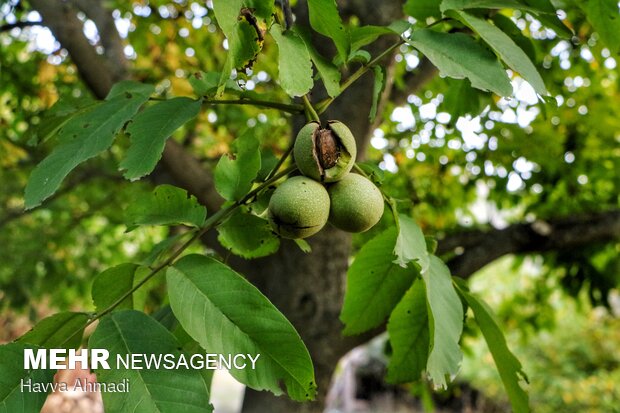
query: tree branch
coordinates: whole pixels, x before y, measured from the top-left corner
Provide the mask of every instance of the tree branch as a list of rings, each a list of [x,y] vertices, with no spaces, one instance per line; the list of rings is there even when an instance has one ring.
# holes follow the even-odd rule
[[[212,174],[208,173],[197,159],[188,152],[185,148],[175,141],[169,139],[163,151],[162,161],[167,170],[175,181],[179,182],[184,189],[188,190],[191,194],[195,195],[200,203],[206,206],[209,211],[217,211],[224,201],[216,190]]]
[[[98,2],[75,0],[71,2],[80,7],[98,26],[102,44],[107,46],[105,55],[98,55],[83,33],[82,24],[70,4],[62,0],[31,0],[30,4],[41,14],[44,23],[52,32],[61,45],[68,51],[82,78],[97,98],[103,99],[116,81],[129,77],[120,37],[114,26],[113,18]],[[207,206],[209,210],[216,211],[224,201],[215,191],[211,174],[201,166],[195,158],[177,142],[169,139],[166,144],[162,158],[171,176],[178,185],[188,190]],[[113,67],[118,70],[110,71],[107,67]]]
[[[568,250],[593,244],[620,240],[620,209],[593,214],[588,214],[567,218],[562,218],[546,221],[536,221],[532,223],[521,223],[512,225],[504,229],[498,229],[483,231],[472,231],[450,235],[439,241],[438,254],[457,254],[447,262],[453,274],[461,277],[467,278],[486,265],[502,256],[513,253],[531,253],[553,251]]]
[[[3,25],[0,26],[0,32],[10,31],[11,30],[15,28],[22,28],[34,26],[39,26],[43,24],[43,22],[41,21],[18,21],[20,22],[11,23]]]
[[[78,19],[74,10],[66,2],[58,0],[31,0],[30,4],[37,10],[42,17],[43,23],[51,30],[55,37],[69,53],[81,76],[87,85],[99,99],[104,98],[115,82],[107,69],[104,58],[96,52],[83,33],[82,22]]]
[[[102,0],[70,0],[73,5],[86,14],[95,24],[98,30],[101,44],[103,46],[108,68],[112,75],[113,80],[116,82],[126,77],[127,73],[127,60],[124,51],[122,40],[116,28],[114,20],[110,12],[104,7]]]

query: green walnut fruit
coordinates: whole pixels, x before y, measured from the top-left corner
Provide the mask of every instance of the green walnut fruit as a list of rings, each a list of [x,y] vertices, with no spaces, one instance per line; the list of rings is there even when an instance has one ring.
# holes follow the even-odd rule
[[[379,189],[369,180],[361,175],[353,174],[349,174],[341,180],[335,183],[328,188],[331,204],[329,222],[339,229],[350,232],[363,232],[374,226],[380,219],[384,210],[384,204],[382,195]]]
[[[285,181],[275,190],[269,202],[268,213],[269,221],[274,231],[284,238],[306,238],[320,231],[327,222],[329,216],[330,204],[329,196],[326,189],[317,181],[301,176],[296,176]]]
[[[318,122],[310,122],[301,129],[297,135],[294,147],[294,156],[298,169],[306,176],[318,181],[327,183],[338,181],[349,173],[355,162],[357,150],[354,136],[343,123],[336,121],[328,121],[326,127],[322,128]]]

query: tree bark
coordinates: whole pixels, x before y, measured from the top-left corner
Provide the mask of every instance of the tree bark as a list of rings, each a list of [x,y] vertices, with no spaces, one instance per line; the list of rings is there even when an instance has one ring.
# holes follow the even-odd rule
[[[613,210],[605,212],[568,217],[563,217],[546,221],[539,220],[532,223],[518,223],[502,229],[463,232],[447,236],[439,242],[437,254],[457,254],[447,261],[453,275],[467,278],[486,265],[505,255],[510,254],[568,250],[599,243],[609,242],[620,239],[620,210]]]
[[[70,53],[72,59],[76,66],[81,77],[94,95],[101,99],[105,97],[115,82],[115,80],[107,69],[108,65],[104,56],[98,54],[83,33],[83,26],[71,5],[63,1],[53,0],[31,0],[30,5],[37,10],[42,17],[43,24],[47,26],[65,49]]]

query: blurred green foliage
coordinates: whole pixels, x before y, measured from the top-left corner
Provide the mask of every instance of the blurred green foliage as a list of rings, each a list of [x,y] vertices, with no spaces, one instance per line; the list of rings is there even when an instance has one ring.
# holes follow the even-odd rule
[[[544,413],[558,412],[577,413],[585,412],[606,413],[620,412],[620,302],[615,302],[610,310],[603,307],[593,307],[584,293],[575,298],[556,288],[550,288],[551,293],[545,295],[544,300],[534,292],[536,284],[552,285],[558,281],[545,273],[539,262],[531,261],[523,268],[514,268],[514,257],[507,257],[488,267],[472,280],[472,289],[477,290],[496,310],[505,327],[510,346],[519,358],[529,379],[529,389],[532,411]],[[463,378],[489,398],[499,400],[504,398],[502,385],[482,338],[471,336],[464,341],[469,350],[463,366]],[[614,294],[618,301],[618,290]]]

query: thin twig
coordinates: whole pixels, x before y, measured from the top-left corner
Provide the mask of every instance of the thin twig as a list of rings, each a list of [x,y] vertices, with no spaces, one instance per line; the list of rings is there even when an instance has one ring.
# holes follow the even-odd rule
[[[361,67],[342,83],[340,87],[340,93],[342,93],[350,86],[355,82],[371,68],[379,63],[383,58],[389,54],[395,49],[406,42],[402,39],[398,41],[398,42],[391,46],[376,57],[367,64]],[[316,111],[319,115],[323,113],[331,104],[334,100],[334,97],[330,97],[320,102],[316,107]]]
[[[307,95],[302,96],[302,98],[304,106],[304,111],[306,115],[307,120],[310,121],[315,121],[320,123],[320,119],[317,113],[311,103]]]
[[[292,152],[294,148],[294,140],[289,147],[281,157],[278,162],[270,172],[267,177],[266,180],[268,180],[274,176],[290,155]]]
[[[261,100],[251,99],[241,98],[243,99],[215,99],[203,98],[203,103],[210,105],[224,104],[243,105],[250,105],[260,107],[276,109],[293,114],[301,114],[304,110],[304,106],[297,104],[289,104],[285,103]]]
[[[38,26],[43,25],[43,21],[18,21],[20,22],[11,23],[0,26],[0,32],[10,31],[11,30],[15,28],[22,28],[34,26]]]

